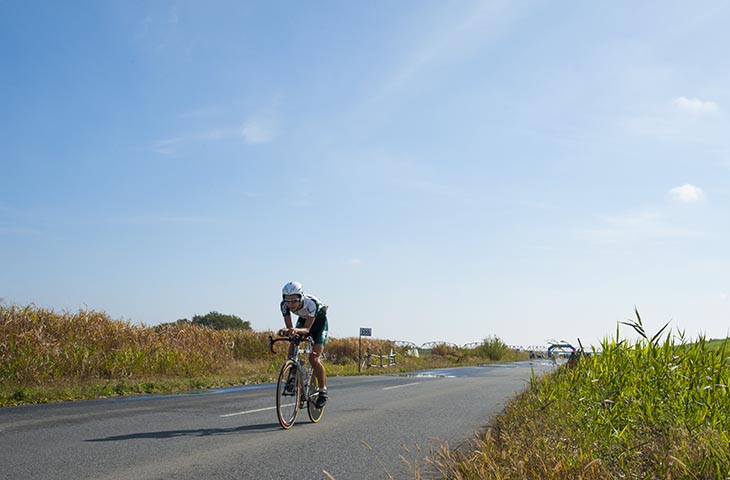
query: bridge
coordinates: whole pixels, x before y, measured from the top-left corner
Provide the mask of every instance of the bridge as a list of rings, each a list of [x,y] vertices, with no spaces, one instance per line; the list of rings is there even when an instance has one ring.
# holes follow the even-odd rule
[[[439,341],[430,341],[419,345],[411,341],[399,340],[394,340],[393,342],[395,346],[401,348],[425,350],[429,350],[438,345],[442,345],[453,348],[473,349],[477,348],[483,344],[483,341],[471,342],[461,345],[451,342],[437,340]],[[510,344],[512,345],[507,345],[507,349],[519,351],[527,351],[531,350],[546,353],[549,347],[544,346],[531,346],[525,347],[521,345]]]

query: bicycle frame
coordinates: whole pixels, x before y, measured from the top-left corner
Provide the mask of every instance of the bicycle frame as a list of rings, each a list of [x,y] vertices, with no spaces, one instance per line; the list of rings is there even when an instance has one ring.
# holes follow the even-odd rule
[[[299,342],[295,341],[291,342],[295,345],[294,353],[289,355],[289,359],[293,361],[297,364],[297,374],[302,390],[302,394],[300,400],[300,408],[304,408],[306,403],[310,399],[309,390],[309,379],[313,372],[312,364],[305,361],[311,353],[311,345],[310,338],[306,337]],[[304,347],[300,346],[304,343]]]

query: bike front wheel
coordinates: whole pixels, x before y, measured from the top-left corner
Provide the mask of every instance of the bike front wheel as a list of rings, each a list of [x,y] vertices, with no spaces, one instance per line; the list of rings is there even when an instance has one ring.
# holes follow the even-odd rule
[[[288,429],[292,427],[298,414],[299,408],[299,400],[302,388],[298,379],[296,362],[291,360],[287,360],[282,367],[278,379],[276,390],[276,408],[278,420],[280,424],[284,429]]]
[[[307,410],[310,420],[314,423],[318,423],[324,413],[325,405],[318,409],[315,404],[319,394],[319,383],[313,371],[310,376],[308,388]]]

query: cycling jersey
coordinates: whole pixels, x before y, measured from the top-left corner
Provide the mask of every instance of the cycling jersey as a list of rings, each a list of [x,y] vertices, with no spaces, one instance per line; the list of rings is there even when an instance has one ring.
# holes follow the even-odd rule
[[[299,317],[295,326],[297,328],[303,328],[306,322],[305,317],[314,317],[315,320],[310,329],[310,335],[313,339],[315,344],[325,345],[328,333],[328,323],[326,314],[328,306],[321,302],[318,298],[308,294],[304,294],[302,298],[300,308],[293,312],[283,300],[280,305],[281,311],[283,316],[293,313]]]

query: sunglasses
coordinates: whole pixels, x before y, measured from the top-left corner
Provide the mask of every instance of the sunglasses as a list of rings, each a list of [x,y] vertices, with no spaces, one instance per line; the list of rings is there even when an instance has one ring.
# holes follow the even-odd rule
[[[286,303],[296,303],[300,301],[300,299],[284,299],[283,301]]]

